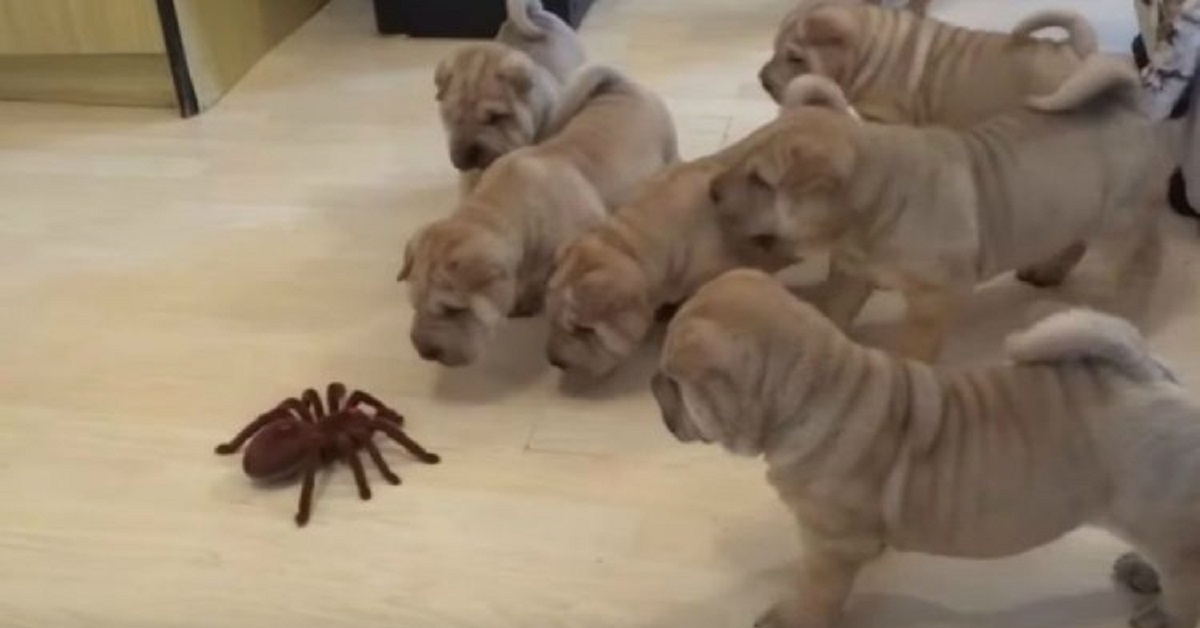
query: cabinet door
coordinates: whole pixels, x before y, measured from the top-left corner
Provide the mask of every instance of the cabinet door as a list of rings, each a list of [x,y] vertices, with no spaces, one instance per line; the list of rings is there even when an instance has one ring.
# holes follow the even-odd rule
[[[0,0],[0,55],[84,54],[146,54],[163,53],[165,49],[155,0]]]

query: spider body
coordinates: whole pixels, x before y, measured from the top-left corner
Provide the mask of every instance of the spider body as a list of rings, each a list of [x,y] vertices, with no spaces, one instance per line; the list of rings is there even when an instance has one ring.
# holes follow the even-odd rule
[[[387,482],[398,485],[402,480],[389,468],[372,439],[380,431],[404,447],[420,461],[429,464],[438,463],[439,456],[426,451],[402,431],[403,417],[369,394],[359,391],[347,395],[345,385],[336,382],[329,384],[324,405],[316,390],[308,389],[298,398],[289,398],[251,422],[229,442],[216,446],[216,453],[226,455],[234,453],[246,444],[242,464],[245,474],[256,481],[279,482],[303,475],[299,508],[295,518],[297,525],[305,525],[309,519],[316,471],[339,460],[346,462],[353,470],[360,498],[371,499],[371,493],[358,452],[365,451]],[[364,406],[374,410],[373,415],[362,411]]]

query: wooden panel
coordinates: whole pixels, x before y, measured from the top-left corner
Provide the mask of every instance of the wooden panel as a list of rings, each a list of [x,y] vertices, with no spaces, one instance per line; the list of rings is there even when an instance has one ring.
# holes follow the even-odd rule
[[[23,100],[99,104],[174,107],[176,100],[167,57],[163,54],[131,54],[127,55],[0,55],[0,100]]]
[[[77,54],[160,53],[165,50],[154,0],[0,0],[0,54]]]
[[[197,95],[202,109],[212,104],[241,78],[261,57],[314,14],[328,0],[175,0],[190,71]]]

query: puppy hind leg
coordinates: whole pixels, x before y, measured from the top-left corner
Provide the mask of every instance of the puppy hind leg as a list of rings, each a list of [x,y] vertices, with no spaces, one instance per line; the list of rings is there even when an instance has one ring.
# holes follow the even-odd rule
[[[1086,243],[1076,242],[1071,245],[1050,259],[1035,265],[1018,270],[1015,276],[1022,282],[1041,288],[1054,287],[1060,285],[1083,257],[1087,249]]]
[[[899,353],[906,357],[927,362],[933,362],[939,354],[946,331],[956,317],[969,291],[955,287],[920,287],[903,291],[907,307],[905,325],[898,349]]]

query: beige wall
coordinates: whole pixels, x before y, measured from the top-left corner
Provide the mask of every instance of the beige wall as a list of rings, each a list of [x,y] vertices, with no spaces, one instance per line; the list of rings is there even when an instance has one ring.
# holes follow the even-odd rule
[[[267,52],[321,8],[328,0],[175,0],[190,70],[201,109],[211,106],[227,91]]]

